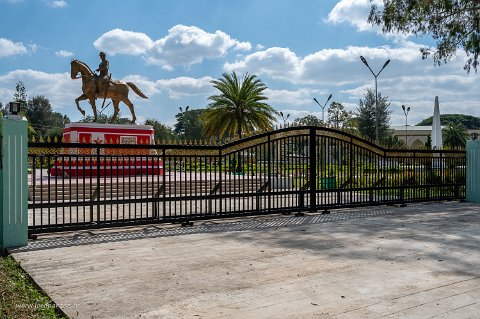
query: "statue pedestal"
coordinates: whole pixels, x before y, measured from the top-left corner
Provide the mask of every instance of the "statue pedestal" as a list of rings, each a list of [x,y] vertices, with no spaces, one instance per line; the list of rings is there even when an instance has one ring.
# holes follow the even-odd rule
[[[64,147],[62,153],[66,155],[58,157],[50,171],[52,176],[62,176],[66,175],[79,177],[86,176],[117,176],[146,174],[151,175],[163,175],[163,163],[158,157],[155,149],[140,146],[154,145],[154,134],[153,127],[149,125],[126,125],[91,123],[70,123],[64,128],[63,137],[65,143],[77,143],[83,145],[79,147]],[[102,144],[115,145],[138,145],[138,147],[109,147],[101,148]],[[84,147],[85,144],[95,145],[97,147]]]
[[[152,126],[148,125],[127,125],[111,124],[89,123],[71,123],[66,125],[63,131],[64,143],[101,144],[137,144],[142,145],[154,144],[154,131]]]

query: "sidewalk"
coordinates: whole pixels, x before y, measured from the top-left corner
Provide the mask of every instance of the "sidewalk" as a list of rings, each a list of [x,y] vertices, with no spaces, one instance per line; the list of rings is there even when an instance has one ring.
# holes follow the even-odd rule
[[[316,318],[320,319],[375,318],[479,318],[480,308],[480,205],[452,202],[441,203],[411,204],[403,208],[385,206],[337,210],[328,215],[317,214],[303,217],[277,216],[198,222],[192,227],[160,225],[101,231],[88,231],[44,237],[32,243],[25,249],[16,250],[13,255],[34,279],[71,318]]]

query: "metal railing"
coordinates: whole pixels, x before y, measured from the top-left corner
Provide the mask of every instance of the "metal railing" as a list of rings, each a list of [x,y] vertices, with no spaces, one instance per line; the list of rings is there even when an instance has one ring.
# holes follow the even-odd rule
[[[54,143],[29,143],[29,234],[78,229],[166,222],[189,222],[196,219],[202,219],[265,214],[328,210],[333,208],[403,203],[421,201],[465,199],[465,151],[387,150],[352,135],[331,129],[315,127],[291,127],[250,137],[222,145],[206,145],[202,143],[147,145],[121,145]]]

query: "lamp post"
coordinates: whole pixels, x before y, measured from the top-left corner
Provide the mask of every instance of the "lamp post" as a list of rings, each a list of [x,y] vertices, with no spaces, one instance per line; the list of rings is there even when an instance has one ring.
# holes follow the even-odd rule
[[[290,114],[288,114],[285,116],[284,117],[284,113],[280,111],[279,114],[281,115],[283,122],[285,128],[286,126],[287,121],[290,116]]]
[[[330,94],[325,103],[323,106],[320,104],[316,98],[313,98],[313,99],[322,109],[322,122],[325,127],[324,114],[324,109],[326,106],[326,105],[331,98],[332,96],[332,94]]]
[[[9,110],[10,114],[17,115],[19,114],[21,106],[21,103],[17,101],[13,102],[10,102],[9,105]]]
[[[368,64],[367,60],[362,56],[360,56],[361,61],[366,65],[374,77],[375,79],[375,115],[376,113],[375,120],[375,135],[377,145],[379,142],[379,137],[378,124],[379,126],[378,119],[379,115],[378,104],[378,99],[377,82],[377,78],[386,66],[390,63],[390,59],[389,59],[385,62],[383,66],[377,74],[375,74]]]
[[[182,117],[184,129],[185,141],[187,137],[187,128],[188,126],[186,122],[186,116],[185,116],[187,111],[189,110],[189,106],[186,106],[185,110],[184,112],[182,107],[179,107],[179,109],[182,115]]]
[[[402,105],[402,109],[404,113],[406,118],[405,123],[405,147],[408,148],[407,139],[408,139],[407,130],[408,126],[407,125],[408,118],[408,114],[411,108],[409,107],[405,107],[405,105]]]

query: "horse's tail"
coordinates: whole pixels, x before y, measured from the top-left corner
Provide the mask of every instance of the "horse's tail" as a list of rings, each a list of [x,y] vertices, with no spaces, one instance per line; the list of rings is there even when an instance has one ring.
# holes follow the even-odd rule
[[[127,85],[138,95],[143,98],[148,99],[148,97],[142,93],[138,87],[133,83],[131,82],[127,82]]]

